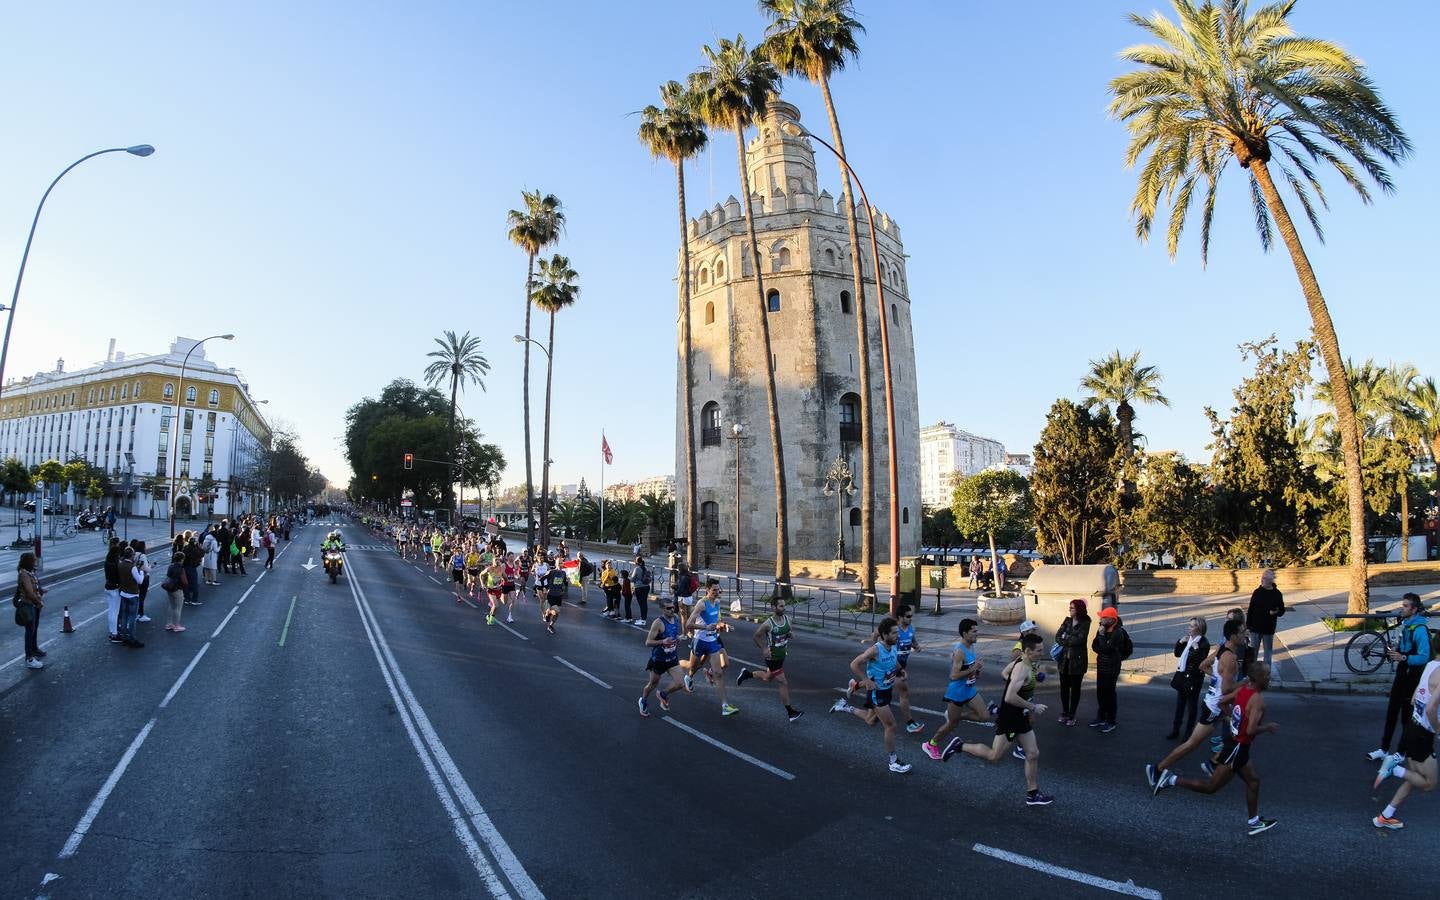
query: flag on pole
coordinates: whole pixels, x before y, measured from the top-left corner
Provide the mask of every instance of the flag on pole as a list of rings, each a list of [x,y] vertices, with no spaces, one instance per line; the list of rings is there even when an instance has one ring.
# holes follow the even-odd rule
[[[613,464],[613,453],[603,432],[602,433],[602,452],[605,464]]]

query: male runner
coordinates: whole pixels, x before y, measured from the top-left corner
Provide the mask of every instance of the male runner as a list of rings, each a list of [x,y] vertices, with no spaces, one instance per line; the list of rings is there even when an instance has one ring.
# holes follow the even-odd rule
[[[719,581],[709,577],[705,595],[695,607],[686,624],[686,632],[694,634],[691,656],[688,662],[684,683],[687,691],[693,690],[693,678],[697,668],[703,665],[708,679],[716,687],[721,699],[721,712],[724,717],[736,714],[739,710],[727,702],[723,674],[725,655],[719,633],[731,631],[731,626],[720,620],[721,612],[719,602]]]
[[[420,546],[424,556],[427,565],[433,565],[433,549],[430,532],[428,530],[421,533]]]
[[[1248,815],[1247,832],[1251,837],[1275,827],[1277,820],[1264,818],[1258,815],[1260,783],[1251,759],[1251,749],[1258,734],[1278,732],[1277,723],[1264,723],[1264,692],[1270,682],[1271,668],[1262,660],[1251,660],[1248,681],[1237,690],[1229,717],[1233,737],[1227,736],[1222,756],[1209,780],[1183,779],[1173,774],[1157,783],[1157,790],[1177,785],[1198,793],[1213,794],[1226,785],[1238,773],[1245,783]]]
[[[564,569],[558,566],[549,567],[545,578],[546,600],[542,613],[548,633],[556,635],[556,624],[568,583],[568,579]]]
[[[1435,738],[1440,729],[1440,661],[1432,661],[1425,665],[1411,701],[1411,713],[1404,723],[1400,746],[1406,760],[1403,764],[1394,756],[1386,756],[1382,762],[1379,775],[1375,782],[1376,789],[1390,774],[1400,778],[1403,782],[1386,808],[1371,821],[1376,827],[1397,830],[1404,826],[1396,816],[1397,808],[1414,789],[1429,792],[1437,786],[1437,762],[1435,754]]]
[[[901,775],[910,771],[911,765],[900,760],[895,749],[896,720],[890,707],[896,681],[906,677],[899,666],[897,649],[899,630],[898,622],[887,615],[879,624],[877,631],[880,639],[851,661],[850,668],[853,673],[856,689],[866,691],[864,707],[852,706],[843,695],[832,707],[831,712],[851,712],[869,725],[878,720],[884,727],[884,743],[890,771]]]
[[[784,671],[784,664],[789,642],[792,638],[792,623],[786,612],[786,600],[777,595],[772,598],[772,616],[762,622],[751,638],[765,655],[764,660],[767,668],[765,672],[753,672],[747,668],[741,668],[737,678],[737,685],[742,685],[751,677],[767,682],[774,680],[778,687],[779,695],[790,722],[798,720],[804,713],[790,705],[788,686]]]
[[[430,538],[430,543],[432,554],[434,570],[438,572],[442,563],[443,557],[444,539],[443,535],[439,529],[435,528],[431,533]]]
[[[680,674],[681,665],[678,648],[681,627],[673,598],[666,597],[661,599],[661,617],[651,623],[645,643],[650,649],[650,657],[646,669],[649,673],[638,702],[640,715],[649,717],[648,697],[652,690],[656,690],[663,674],[668,671],[672,674],[669,690],[659,689],[657,693],[662,711],[669,711],[669,695],[684,687]]]
[[[909,605],[903,604],[897,608],[898,630],[897,649],[899,670],[904,674],[907,670],[908,660],[911,652],[920,652],[922,648],[916,637],[913,623],[914,611]],[[920,733],[924,728],[924,724],[914,721],[911,710],[908,686],[908,678],[902,677],[897,684],[901,712],[906,722],[906,731],[911,734]]]
[[[922,747],[927,756],[937,761],[942,758],[941,740],[958,726],[961,720],[968,720],[984,726],[994,727],[993,718],[977,688],[978,677],[983,668],[983,661],[978,659],[974,647],[979,633],[977,620],[966,618],[958,624],[960,640],[953,645],[949,680],[944,696],[946,703],[946,721]]]
[[[1240,654],[1248,644],[1249,636],[1247,627],[1241,622],[1227,619],[1223,627],[1224,640],[1200,665],[1202,671],[1207,664],[1211,666],[1203,708],[1191,733],[1183,743],[1174,749],[1156,765],[1145,765],[1145,773],[1153,795],[1158,793],[1169,780],[1170,768],[1203,743],[1219,727],[1223,735],[1225,727],[1224,717],[1235,696],[1240,666]],[[1208,777],[1214,770],[1212,766],[1201,766]]]
[[[465,554],[466,580],[473,600],[478,598],[481,582],[481,573],[488,563],[482,562],[481,555],[476,545],[472,542],[467,544]]]
[[[465,556],[463,549],[457,541],[450,552],[450,564],[452,581],[455,586],[457,604],[463,602],[463,595],[465,587],[466,578],[464,566]]]
[[[489,608],[486,620],[487,626],[496,624],[495,613],[503,594],[504,571],[499,561],[492,555],[490,563],[481,571],[480,578],[484,585],[487,595]]]

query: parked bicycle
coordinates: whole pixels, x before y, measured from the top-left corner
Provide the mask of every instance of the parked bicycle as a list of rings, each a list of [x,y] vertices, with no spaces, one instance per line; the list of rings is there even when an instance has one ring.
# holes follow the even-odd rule
[[[1387,661],[1389,652],[1398,649],[1398,632],[1402,619],[1398,614],[1382,614],[1381,622],[1386,626],[1381,630],[1361,632],[1353,635],[1345,645],[1344,660],[1347,667],[1356,674],[1363,675],[1375,673]],[[1432,646],[1435,640],[1440,639],[1440,632],[1432,628],[1431,633]]]

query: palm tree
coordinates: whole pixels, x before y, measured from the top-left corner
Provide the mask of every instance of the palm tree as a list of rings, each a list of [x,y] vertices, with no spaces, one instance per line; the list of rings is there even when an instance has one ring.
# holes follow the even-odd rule
[[[1090,362],[1090,372],[1080,381],[1080,387],[1089,393],[1084,405],[1088,408],[1099,406],[1111,408],[1116,419],[1119,441],[1119,453],[1127,460],[1135,453],[1133,424],[1136,414],[1133,403],[1169,405],[1169,400],[1160,391],[1161,373],[1153,366],[1140,366],[1139,351],[1123,358],[1117,349],[1110,356]]]
[[[772,63],[749,52],[741,35],[734,40],[720,39],[716,50],[707,45],[701,48],[707,63],[689,77],[689,88],[695,96],[696,111],[709,127],[733,131],[736,137],[738,163],[752,267],[755,276],[758,319],[760,325],[776,491],[776,589],[782,597],[789,594],[787,489],[773,358],[761,262],[756,234],[744,142],[745,131],[779,88],[779,74]]]
[[[556,312],[574,304],[581,290],[575,283],[577,276],[566,257],[557,254],[548,260],[541,260],[539,268],[542,282],[533,289],[530,298],[535,305],[549,314],[549,326],[544,419],[541,497],[549,496],[550,435],[555,317]],[[542,504],[540,519],[541,547],[549,547],[548,508]]]
[[[1391,437],[1404,447],[1406,465],[1399,478],[1401,549],[1401,562],[1409,562],[1410,524],[1409,497],[1412,464],[1415,460],[1423,457],[1428,450],[1424,416],[1418,401],[1423,382],[1417,369],[1408,363],[1398,366],[1392,365],[1386,369],[1385,387],[1386,417]]]
[[[771,20],[759,50],[785,74],[802,76],[820,88],[837,154],[845,159],[845,146],[829,84],[832,73],[842,70],[848,60],[858,56],[857,36],[866,30],[854,17],[852,0],[759,0],[760,11]],[[874,462],[867,320],[857,219],[849,173],[844,163],[837,160],[842,180],[842,199],[848,232],[854,296],[861,405],[861,590],[870,595],[874,590]],[[883,373],[888,384],[890,372]]]
[[[526,252],[528,261],[525,289],[525,320],[523,336],[523,401],[525,438],[527,545],[534,546],[535,530],[533,520],[534,502],[530,434],[529,372],[530,366],[531,312],[531,296],[533,288],[535,261],[540,252],[555,242],[564,228],[565,218],[561,202],[554,196],[536,190],[522,192],[523,210],[510,210],[507,217],[509,239]]]
[[[1394,189],[1383,161],[1397,162],[1410,152],[1409,142],[1360,61],[1332,42],[1296,36],[1288,21],[1296,0],[1272,3],[1250,14],[1246,0],[1172,0],[1179,24],[1159,14],[1130,16],[1132,23],[1158,39],[1158,43],[1127,48],[1120,56],[1142,68],[1111,80],[1111,114],[1128,125],[1131,137],[1126,160],[1131,167],[1147,154],[1132,204],[1138,239],[1147,240],[1161,199],[1172,204],[1166,244],[1173,259],[1196,186],[1202,189],[1201,255],[1206,260],[1217,187],[1222,170],[1232,159],[1247,172],[1257,231],[1264,249],[1271,247],[1273,221],[1289,253],[1312,319],[1315,338],[1331,381],[1337,385],[1336,408],[1343,452],[1350,531],[1349,613],[1368,612],[1364,499],[1359,431],[1336,332],[1323,294],[1271,172],[1272,160],[1323,242],[1314,200],[1328,204],[1311,164],[1327,163],[1368,203],[1370,192],[1348,157],[1386,193]]]
[[[681,349],[684,380],[681,400],[684,406],[686,468],[685,473],[687,562],[692,568],[697,564],[698,520],[695,514],[698,485],[697,481],[692,386],[694,382],[691,319],[690,257],[689,252],[684,173],[684,162],[697,155],[708,140],[703,124],[693,111],[693,98],[680,83],[672,80],[660,87],[663,108],[651,105],[642,110],[639,138],[654,158],[664,157],[675,166],[678,186],[681,259],[680,274],[682,292],[681,315]]]
[[[490,365],[480,349],[481,339],[467,332],[458,338],[453,331],[445,330],[442,338],[433,339],[441,348],[426,355],[434,360],[425,367],[423,374],[424,380],[430,387],[440,387],[448,377],[450,382],[451,394],[447,441],[451,465],[450,482],[455,482],[455,428],[458,391],[468,383],[473,383],[485,390],[484,376],[490,371]]]

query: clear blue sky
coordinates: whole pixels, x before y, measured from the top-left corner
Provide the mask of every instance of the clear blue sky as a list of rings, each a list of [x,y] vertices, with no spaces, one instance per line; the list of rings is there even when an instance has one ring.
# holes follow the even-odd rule
[[[0,41],[0,69],[11,136],[0,145],[0,276],[12,279],[36,200],[57,171],[92,148],[147,141],[159,149],[153,158],[102,157],[73,172],[50,199],[31,257],[11,347],[9,375],[48,369],[63,355],[72,369],[102,359],[110,336],[127,352],[160,352],[176,334],[237,333],[211,357],[242,369],[271,414],[298,429],[304,449],[333,481],[349,479],[340,446],[344,408],[398,376],[418,378],[433,337],[445,329],[480,333],[493,368],[486,393],[471,389],[461,405],[508,454],[507,485],[523,478],[518,350],[525,258],[505,238],[505,215],[525,188],[541,188],[565,201],[570,226],[560,247],[581,275],[581,302],[558,321],[553,480],[598,482],[601,426],[616,452],[610,482],[673,469],[675,199],[673,170],[651,160],[635,138],[636,110],[655,99],[657,84],[695,69],[701,44],[742,32],[754,42],[764,29],[752,2],[561,2],[541,5],[472,3],[12,3]],[[1161,245],[1139,245],[1127,212],[1135,175],[1123,169],[1124,127],[1106,118],[1106,82],[1123,69],[1115,54],[1140,37],[1124,14],[1164,6],[1151,0],[1027,5],[861,0],[862,60],[833,81],[850,154],[875,203],[901,223],[908,253],[923,423],[943,419],[1029,452],[1054,398],[1074,395],[1088,361],[1118,347],[1161,368],[1172,409],[1142,409],[1137,425],[1151,445],[1208,458],[1204,405],[1225,409],[1244,370],[1234,345],[1275,332],[1288,342],[1308,334],[1309,321],[1287,256],[1260,252],[1243,180],[1223,184],[1209,269],[1201,268],[1194,230],[1173,265]],[[1417,149],[1394,174],[1399,191],[1367,208],[1329,175],[1328,244],[1306,240],[1348,356],[1408,361],[1436,374],[1437,109],[1431,56],[1440,7],[1420,0],[1359,6],[1349,0],[1302,0],[1293,19],[1300,32],[1338,41],[1365,60]],[[700,157],[688,177],[692,213],[737,192],[733,136],[718,135],[715,159]],[[812,127],[824,127],[823,106],[809,85],[786,82],[785,93]],[[822,185],[838,193],[833,161],[821,158]]]

